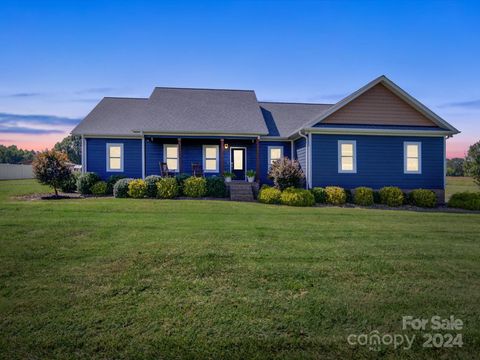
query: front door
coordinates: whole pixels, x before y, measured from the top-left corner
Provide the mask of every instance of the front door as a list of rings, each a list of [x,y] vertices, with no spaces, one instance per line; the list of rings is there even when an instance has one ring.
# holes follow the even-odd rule
[[[232,171],[235,175],[235,179],[238,180],[245,180],[245,171],[246,149],[242,148],[232,148],[232,157],[231,161],[232,165]]]

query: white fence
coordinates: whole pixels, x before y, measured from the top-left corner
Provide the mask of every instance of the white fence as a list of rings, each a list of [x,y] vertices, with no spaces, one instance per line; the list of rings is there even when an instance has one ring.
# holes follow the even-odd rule
[[[32,165],[9,164],[5,164],[1,163],[0,166],[0,180],[15,179],[29,179],[34,177],[32,167]]]

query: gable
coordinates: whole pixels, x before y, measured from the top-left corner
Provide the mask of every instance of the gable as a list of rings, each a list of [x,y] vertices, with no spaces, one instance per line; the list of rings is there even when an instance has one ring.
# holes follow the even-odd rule
[[[438,127],[434,122],[429,119],[380,83],[378,84],[374,86],[347,104],[324,119],[321,123],[326,124],[385,125],[422,126],[433,127]]]

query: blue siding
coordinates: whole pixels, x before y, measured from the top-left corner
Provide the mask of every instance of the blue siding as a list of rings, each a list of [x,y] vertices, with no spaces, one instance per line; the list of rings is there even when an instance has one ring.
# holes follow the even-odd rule
[[[260,165],[261,163],[260,170],[260,183],[272,184],[272,181],[268,177],[268,146],[283,146],[283,152],[284,156],[291,158],[291,142],[287,141],[260,141]],[[256,149],[253,150],[256,151]],[[256,155],[256,153],[253,154]]]
[[[300,138],[294,141],[294,159],[298,160],[302,169],[305,174],[306,172],[306,139],[304,138]]]
[[[138,178],[142,178],[142,141],[138,139],[127,139],[87,138],[87,171],[97,173],[101,178],[105,180],[112,175],[123,175],[127,177]],[[107,172],[106,167],[106,143],[122,143],[124,148],[124,172]]]
[[[443,137],[415,137],[339,135],[314,135],[312,137],[312,186],[320,186],[337,185],[349,189],[361,186],[367,186],[376,189],[386,186],[397,186],[404,189],[422,188],[435,189],[443,189],[444,171]],[[357,162],[357,173],[352,174],[338,173],[338,140],[356,140]],[[422,174],[404,174],[404,141],[416,141],[422,143]]]

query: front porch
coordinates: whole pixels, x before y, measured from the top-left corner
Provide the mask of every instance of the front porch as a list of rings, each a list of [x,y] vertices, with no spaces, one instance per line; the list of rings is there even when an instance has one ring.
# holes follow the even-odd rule
[[[194,137],[188,136],[182,137],[151,135],[144,135],[144,176],[155,175],[161,175],[161,163],[166,163],[170,172],[178,174],[185,174],[192,175],[200,169],[204,176],[222,176],[227,172],[234,173],[237,181],[246,181],[246,171],[251,170],[256,172],[256,181],[258,182],[261,174],[260,159],[260,142],[258,137],[238,137],[234,138],[220,137]]]

